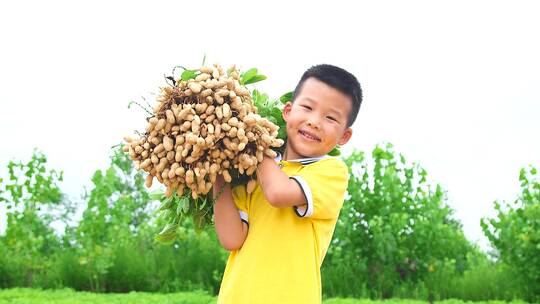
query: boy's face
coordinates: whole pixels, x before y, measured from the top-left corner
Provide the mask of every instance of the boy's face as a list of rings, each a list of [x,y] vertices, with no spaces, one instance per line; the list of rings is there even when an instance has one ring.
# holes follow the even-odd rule
[[[324,155],[331,151],[337,144],[342,145],[349,141],[352,134],[352,129],[347,126],[348,116],[352,108],[352,101],[348,96],[322,82],[315,78],[308,78],[303,84],[300,92],[293,103],[290,102],[286,104],[283,110],[283,117],[286,122],[287,133],[288,137],[286,149],[287,159],[295,159],[311,157],[316,157]]]

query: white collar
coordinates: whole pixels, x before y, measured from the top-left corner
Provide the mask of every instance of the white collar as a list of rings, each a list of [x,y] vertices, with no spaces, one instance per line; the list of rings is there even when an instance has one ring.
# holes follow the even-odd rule
[[[330,157],[331,156],[326,155],[322,155],[324,156],[309,158],[304,158],[291,160],[287,160],[287,162],[298,162],[304,165],[310,164],[318,161],[325,158]],[[277,162],[280,162],[282,159],[282,155],[279,153],[277,153],[277,156],[273,159]]]

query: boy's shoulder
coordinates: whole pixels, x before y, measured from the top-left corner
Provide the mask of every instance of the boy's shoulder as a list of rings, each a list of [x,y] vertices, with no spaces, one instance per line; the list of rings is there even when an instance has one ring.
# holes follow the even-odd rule
[[[309,159],[301,164],[303,164],[305,168],[311,168],[326,169],[330,170],[335,169],[347,170],[347,166],[344,162],[344,161],[337,157],[327,155],[322,157],[310,159]]]
[[[323,181],[327,183],[339,182],[343,180],[348,180],[349,176],[348,168],[344,161],[337,157],[330,156],[326,156],[314,161],[312,161],[302,164],[302,166],[298,173],[301,176],[309,177],[312,179],[317,179]]]

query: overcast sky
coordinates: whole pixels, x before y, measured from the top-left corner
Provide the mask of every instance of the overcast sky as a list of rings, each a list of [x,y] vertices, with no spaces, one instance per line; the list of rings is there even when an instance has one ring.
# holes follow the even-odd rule
[[[2,137],[0,152],[0,170],[4,170],[9,160],[28,160],[35,146],[49,158],[48,167],[64,171],[63,190],[74,199],[80,195],[96,169],[107,167],[110,147],[118,143],[124,135],[144,128],[144,113],[137,109],[127,110],[128,102],[154,93],[175,65],[198,66],[205,52],[208,61],[245,68],[256,67],[269,78],[256,87],[275,97],[293,89],[304,70],[314,64],[329,63],[341,66],[355,74],[363,86],[365,99],[354,127],[353,139],[344,150],[359,149],[370,152],[377,143],[390,142],[410,161],[419,162],[428,172],[430,179],[448,190],[449,201],[470,240],[486,245],[479,223],[481,217],[494,215],[493,200],[513,200],[519,192],[519,169],[529,164],[540,166],[540,4],[534,1],[358,1],[289,1],[280,3],[276,1],[128,1],[5,1],[0,4],[0,130]]]

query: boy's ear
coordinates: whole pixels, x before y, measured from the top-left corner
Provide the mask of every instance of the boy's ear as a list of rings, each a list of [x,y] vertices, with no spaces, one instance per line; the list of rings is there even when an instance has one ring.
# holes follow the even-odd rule
[[[338,143],[339,145],[343,145],[347,143],[350,139],[352,136],[352,128],[348,127],[343,133],[342,137],[339,139]]]
[[[282,111],[282,116],[285,121],[287,121],[287,119],[292,107],[292,103],[290,101],[286,103]]]

